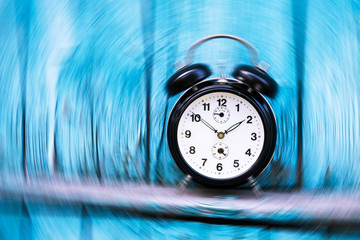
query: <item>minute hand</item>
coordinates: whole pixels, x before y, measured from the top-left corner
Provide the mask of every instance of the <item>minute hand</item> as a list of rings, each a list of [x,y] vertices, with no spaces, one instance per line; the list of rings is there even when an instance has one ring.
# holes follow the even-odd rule
[[[225,134],[227,134],[235,129],[239,126],[242,125],[240,124],[246,120],[242,120],[242,121],[236,123],[231,126],[226,130],[225,131],[224,130]]]

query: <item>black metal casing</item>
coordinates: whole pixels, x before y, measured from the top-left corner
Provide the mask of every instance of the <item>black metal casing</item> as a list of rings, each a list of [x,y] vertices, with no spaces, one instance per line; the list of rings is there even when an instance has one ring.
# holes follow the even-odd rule
[[[215,187],[231,187],[243,184],[251,177],[255,177],[262,173],[271,161],[274,153],[276,142],[276,122],[274,114],[271,107],[265,98],[258,92],[246,85],[236,80],[228,79],[209,79],[201,82],[188,89],[177,101],[172,110],[168,119],[167,130],[167,140],[171,155],[179,168],[186,174],[191,175],[194,180],[204,185]],[[234,178],[222,180],[211,178],[201,174],[191,168],[184,159],[180,151],[177,140],[177,130],[179,121],[183,113],[190,103],[201,96],[213,92],[229,92],[241,96],[252,104],[258,112],[264,124],[265,137],[262,151],[253,166],[245,173]]]

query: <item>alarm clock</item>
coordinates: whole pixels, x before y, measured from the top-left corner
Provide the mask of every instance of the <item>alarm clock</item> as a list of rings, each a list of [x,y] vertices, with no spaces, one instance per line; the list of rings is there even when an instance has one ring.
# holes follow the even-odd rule
[[[275,116],[270,105],[264,96],[275,97],[278,88],[276,83],[257,63],[257,53],[254,47],[243,39],[229,35],[214,35],[199,40],[188,49],[186,65],[177,71],[168,81],[166,87],[169,95],[172,96],[185,90],[175,104],[169,116],[167,124],[167,141],[171,155],[177,165],[186,175],[190,175],[194,180],[202,184],[215,187],[229,187],[243,184],[256,177],[263,172],[273,158],[276,142],[276,121]],[[239,65],[233,72],[233,78],[218,77],[210,78],[211,74],[210,68],[204,64],[191,64],[195,48],[204,42],[216,38],[227,38],[235,40],[243,44],[248,48],[252,65]]]

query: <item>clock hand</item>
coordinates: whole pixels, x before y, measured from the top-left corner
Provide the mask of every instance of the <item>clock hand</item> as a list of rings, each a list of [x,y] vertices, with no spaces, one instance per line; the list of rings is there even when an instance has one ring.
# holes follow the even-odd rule
[[[198,114],[200,118],[200,121],[204,124],[209,128],[215,132],[216,134],[218,131],[206,121]],[[196,114],[194,113],[193,113],[194,115]]]
[[[242,125],[240,124],[246,120],[242,120],[242,121],[236,123],[231,126],[226,130],[225,129],[224,133],[227,134],[235,129],[239,126]]]
[[[224,113],[222,112],[220,113],[212,113],[215,115],[219,115],[221,117],[225,116],[224,115]]]
[[[212,130],[216,133],[219,132],[207,122],[202,118],[201,117],[200,115],[200,121],[203,123]]]

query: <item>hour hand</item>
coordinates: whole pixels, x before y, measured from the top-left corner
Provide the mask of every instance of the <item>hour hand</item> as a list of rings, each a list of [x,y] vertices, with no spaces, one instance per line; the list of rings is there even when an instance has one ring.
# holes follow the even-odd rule
[[[198,115],[200,119],[201,122],[209,128],[216,133],[219,132],[217,130],[206,121],[198,114],[193,113],[195,116]]]
[[[236,123],[231,126],[226,130],[225,129],[224,133],[227,134],[235,129],[241,125],[241,123],[245,121],[246,120],[242,120],[242,121]]]

